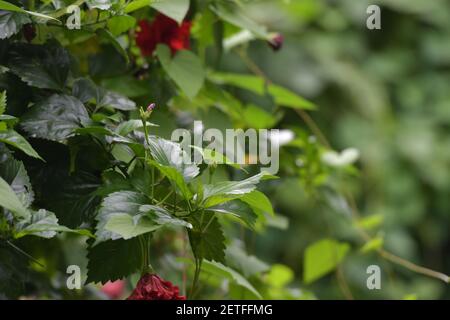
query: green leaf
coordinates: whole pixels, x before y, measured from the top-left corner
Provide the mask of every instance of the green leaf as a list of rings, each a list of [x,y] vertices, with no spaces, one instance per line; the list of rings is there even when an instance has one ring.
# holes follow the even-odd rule
[[[276,104],[279,105],[296,109],[305,109],[312,110],[316,109],[315,105],[311,102],[303,98],[291,91],[283,87],[273,84],[267,84],[261,77],[245,74],[221,73],[214,73],[208,76],[210,80],[219,84],[225,84],[238,87],[247,90],[251,91],[259,95],[269,94],[273,97]]]
[[[40,209],[39,211],[32,213],[30,219],[26,221],[22,221],[16,225],[17,232],[13,236],[17,239],[28,235],[32,235],[45,238],[51,238],[55,236],[59,232],[68,232],[75,233],[86,236],[93,237],[93,235],[87,230],[73,230],[66,227],[58,224],[58,220],[55,215],[55,214],[44,209]]]
[[[152,0],[134,0],[127,4],[127,5],[124,10],[125,13],[130,13],[132,12],[151,5]]]
[[[204,261],[202,265],[202,269],[203,271],[217,276],[222,278],[226,278],[234,282],[238,285],[244,288],[254,295],[258,299],[262,299],[260,294],[241,274],[234,270],[226,266],[221,263],[216,262]]]
[[[110,9],[112,5],[118,2],[118,0],[86,0],[87,6],[88,4],[89,9],[95,9],[106,10]]]
[[[127,136],[127,135],[135,130],[143,128],[143,124],[142,120],[135,119],[131,119],[133,120],[124,121],[119,124],[115,130],[116,133],[122,136]],[[151,123],[147,121],[146,124],[148,126],[158,126],[158,125]]]
[[[199,260],[203,259],[225,263],[225,238],[220,223],[213,213],[207,212],[192,216],[190,221],[193,227],[192,229],[188,231],[190,243],[195,258]]]
[[[8,66],[14,74],[21,78],[25,82],[31,86],[45,89],[62,90],[64,89],[68,75],[70,66],[70,57],[68,51],[62,47],[55,41],[52,41],[44,45],[35,45],[20,43],[13,45],[10,52],[11,57],[8,62]]]
[[[233,199],[242,197],[244,194],[252,192],[256,188],[256,184],[261,180],[274,178],[275,177],[265,172],[262,172],[247,179],[239,181],[229,181],[219,182],[215,184],[211,185],[204,185],[203,198],[203,205],[206,207],[210,207]]]
[[[208,210],[220,213],[229,214],[238,218],[242,220],[250,228],[254,228],[257,217],[250,206],[244,202],[237,200],[233,200],[225,203],[208,208]]]
[[[0,14],[0,39],[5,39],[10,37],[13,35],[18,33],[23,25],[31,22],[28,16],[24,14],[16,12],[2,11]]]
[[[20,200],[23,205],[27,208],[31,205],[34,200],[34,194],[28,175],[24,166],[22,162],[14,159],[13,157],[8,157],[7,161],[0,162],[0,176],[9,184],[11,188]]]
[[[30,156],[38,159],[43,160],[40,156],[32,147],[25,138],[15,131],[11,129],[10,130],[4,131],[0,131],[0,142],[2,142],[10,145],[22,151],[26,154]]]
[[[190,1],[188,0],[161,0],[159,1],[155,1],[150,4],[150,6],[181,24],[187,13],[189,9]]]
[[[126,214],[117,214],[109,218],[104,228],[106,230],[119,235],[126,240],[137,236],[143,234],[153,231],[161,227],[143,214],[138,214],[133,216]]]
[[[0,9],[14,12],[25,13],[35,16],[39,18],[43,18],[43,19],[59,21],[59,20],[50,16],[43,14],[31,11],[28,11],[14,5],[8,2],[4,1],[0,1]]]
[[[307,247],[304,256],[304,283],[309,284],[317,280],[336,268],[338,265],[344,258],[350,249],[349,243],[341,243],[332,239],[323,239]]]
[[[74,81],[72,88],[72,94],[84,103],[85,103],[95,98],[97,104],[97,108],[107,107],[111,107],[115,109],[127,111],[128,110],[133,110],[136,108],[136,104],[132,101],[126,97],[118,93],[111,91],[105,89],[101,87],[96,85],[93,81],[87,78],[79,78]]]
[[[15,216],[27,219],[30,215],[29,211],[26,209],[22,203],[8,183],[4,179],[0,177],[0,206],[12,212]]]
[[[252,255],[248,255],[240,246],[236,245],[231,245],[226,250],[226,260],[228,265],[239,271],[247,278],[254,275],[259,274],[268,270],[270,265],[268,265],[256,257]]]
[[[123,33],[134,27],[136,24],[136,19],[133,17],[129,15],[121,15],[119,16],[114,16],[107,21],[107,24],[108,28],[113,36],[118,36]]]
[[[252,207],[253,210],[256,211],[264,213],[268,213],[274,216],[274,213],[272,205],[270,201],[265,194],[257,190],[255,190],[251,192],[246,194],[240,198],[240,200],[245,202]]]
[[[189,182],[199,174],[199,168],[194,164],[186,164],[185,158],[185,153],[180,146],[180,144],[160,138],[154,138],[152,137],[149,142],[149,148],[154,161],[150,161],[151,164],[157,167],[159,171],[175,184],[180,190],[185,199],[190,199],[192,196],[187,184]]]
[[[74,130],[90,123],[89,116],[84,106],[79,100],[72,96],[54,94],[47,99],[40,102],[33,106],[30,111],[25,114],[22,118],[21,125],[25,131],[29,133],[33,137],[37,137],[55,141],[61,141],[65,140],[74,134]]]
[[[111,219],[116,216],[128,216],[132,219],[136,219],[136,221],[131,221],[132,225],[142,223],[140,224],[147,228],[149,225],[147,219],[144,219],[140,222],[142,215],[139,209],[143,204],[149,204],[149,199],[143,194],[131,191],[119,191],[111,194],[104,199],[96,218],[98,222],[96,229],[96,240],[95,245],[107,240],[116,240],[124,237],[118,232],[117,227],[120,221],[124,223],[123,229],[128,229],[130,220],[125,221],[125,219],[121,218],[113,223],[112,225],[115,230],[114,232],[105,228]],[[136,231],[141,230],[140,226]]]
[[[144,205],[139,208],[141,212],[145,213],[146,216],[151,218],[151,220],[160,225],[166,225],[186,227],[192,229],[193,226],[189,223],[183,220],[174,217],[165,209],[161,207],[154,205]]]
[[[248,30],[253,33],[256,37],[267,40],[269,38],[269,34],[267,31],[265,26],[260,25],[248,17],[239,6],[232,2],[219,1],[214,3],[214,6],[211,6],[211,10],[217,14],[221,19],[240,28]]]
[[[181,50],[177,52],[173,58],[171,58],[170,49],[165,45],[159,44],[156,51],[162,66],[169,76],[181,89],[190,99],[194,98],[202,87],[205,79],[205,72],[200,60],[193,52],[186,50]]]
[[[86,283],[95,282],[100,282],[104,284],[109,281],[114,281],[125,277],[136,272],[141,268],[143,259],[141,247],[138,238],[134,238],[129,240],[122,240],[124,239],[103,242],[98,245],[89,248],[88,256],[88,277]]]

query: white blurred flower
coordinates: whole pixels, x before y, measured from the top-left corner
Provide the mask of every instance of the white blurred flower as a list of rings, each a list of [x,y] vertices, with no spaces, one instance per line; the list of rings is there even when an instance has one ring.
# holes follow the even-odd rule
[[[276,130],[270,131],[269,135],[269,139],[270,139],[272,143],[276,143],[280,146],[286,145],[287,144],[292,141],[295,137],[294,132],[290,130],[286,129],[282,129],[284,130]]]
[[[321,159],[325,164],[336,167],[339,167],[351,164],[357,161],[360,155],[359,150],[355,148],[349,148],[345,149],[339,153],[334,151],[328,151],[324,153],[323,154]]]

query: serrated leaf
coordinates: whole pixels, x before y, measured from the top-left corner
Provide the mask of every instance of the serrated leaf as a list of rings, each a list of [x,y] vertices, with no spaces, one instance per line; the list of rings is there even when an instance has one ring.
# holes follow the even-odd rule
[[[20,200],[24,207],[28,208],[32,203],[34,199],[34,194],[28,175],[24,166],[22,162],[10,157],[5,161],[0,163],[0,176],[10,185],[12,189]]]
[[[14,12],[24,13],[35,16],[42,19],[59,21],[59,20],[53,17],[43,14],[37,12],[29,11],[25,10],[10,3],[5,1],[0,1],[0,9]]]
[[[109,281],[114,281],[125,277],[137,271],[141,268],[143,259],[141,247],[138,238],[134,238],[129,240],[125,240],[121,239],[112,241],[110,240],[89,248],[88,256],[88,277],[86,283],[95,282],[100,282],[104,284]]]
[[[169,76],[181,89],[190,99],[194,98],[202,87],[205,79],[205,72],[200,60],[193,52],[186,50],[179,50],[172,59],[170,49],[165,45],[159,44],[157,47],[156,52],[162,66]]]
[[[126,240],[137,236],[143,234],[156,230],[162,226],[157,224],[146,216],[147,215],[141,214],[133,215],[133,216],[126,214],[118,214],[110,217],[107,221],[103,229],[119,235]]]
[[[23,218],[27,219],[30,215],[30,212],[27,210],[8,183],[2,178],[0,176],[0,206],[12,212],[15,216],[19,218]]]
[[[186,227],[192,229],[192,225],[184,220],[174,217],[165,209],[161,207],[154,205],[144,205],[139,208],[139,212],[145,213],[146,216],[151,218],[151,220],[160,225],[168,225]]]
[[[27,15],[18,12],[0,11],[0,39],[5,39],[10,37],[13,35],[18,33],[23,25],[32,22]]]
[[[111,107],[118,110],[133,110],[136,108],[136,104],[132,101],[126,97],[118,93],[111,91],[105,89],[101,87],[96,85],[93,81],[87,78],[79,78],[74,81],[72,89],[72,94],[83,102],[85,103],[91,100],[91,99],[95,99],[97,105],[97,109],[103,107]]]
[[[158,1],[150,2],[150,6],[181,24],[187,13],[189,9],[190,0],[162,0]]]
[[[204,213],[193,216],[190,221],[194,228],[188,231],[191,247],[195,258],[199,260],[203,259],[225,263],[225,238],[220,223],[213,213],[204,212]]]
[[[189,182],[199,174],[199,168],[194,164],[186,164],[185,152],[182,149],[179,144],[165,139],[152,137],[149,141],[149,149],[154,160],[148,161],[153,165],[164,175],[178,187],[185,199],[190,199],[192,196],[187,184]]]
[[[256,189],[256,184],[262,180],[275,177],[265,172],[262,172],[244,180],[238,181],[229,181],[219,182],[215,184],[209,185],[211,184],[204,185],[203,198],[203,205],[206,207],[210,207],[233,199],[241,197],[245,194],[251,192]]]
[[[40,156],[33,148],[28,142],[25,138],[15,131],[11,129],[4,131],[0,131],[0,142],[2,142],[10,145],[22,151],[26,154],[30,156],[38,159],[43,160]]]
[[[122,238],[123,236],[115,231],[111,231],[105,228],[109,220],[110,220],[115,216],[122,216],[127,215],[132,218],[140,214],[139,208],[143,205],[149,203],[149,199],[143,194],[131,191],[119,191],[111,194],[104,199],[96,218],[98,222],[96,229],[96,242],[93,244],[96,245],[107,240],[116,240]]]
[[[55,94],[35,105],[22,118],[21,125],[25,131],[29,133],[32,137],[36,137],[61,142],[72,136],[75,129],[83,127],[91,122],[88,114],[84,106],[79,100],[72,96]]]
[[[44,209],[41,209],[36,212],[32,212],[29,220],[19,222],[16,226],[16,232],[13,237],[17,239],[28,235],[32,235],[45,238],[51,238],[55,236],[58,232],[69,232],[92,237],[92,234],[87,230],[73,230],[66,227],[58,224],[58,220],[55,215],[55,214],[51,212]]]
[[[8,66],[10,70],[25,82],[31,86],[45,89],[62,90],[64,89],[68,75],[70,66],[70,57],[68,51],[59,45],[56,41],[52,41],[43,46],[41,45],[36,45],[20,43],[13,45],[10,51],[10,58],[8,61]]]
[[[242,220],[249,228],[253,228],[256,222],[257,216],[249,205],[239,200],[233,200],[211,207],[207,209],[219,213],[230,214]]]
[[[341,261],[342,261],[350,249],[349,243],[342,243],[332,239],[324,239],[314,243],[306,248],[304,256],[304,270],[303,279],[306,284],[309,284],[317,280],[336,268]]]

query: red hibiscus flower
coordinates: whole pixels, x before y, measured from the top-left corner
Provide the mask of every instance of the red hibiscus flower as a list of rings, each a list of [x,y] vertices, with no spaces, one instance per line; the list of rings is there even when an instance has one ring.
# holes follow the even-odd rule
[[[137,33],[136,38],[136,42],[141,51],[144,56],[151,56],[157,45],[157,44],[162,43],[169,46],[173,54],[179,50],[184,49],[190,49],[190,35],[191,21],[183,21],[181,25],[180,25],[174,20],[162,14],[158,14],[151,24],[146,20],[139,21],[139,25],[140,29]]]
[[[179,296],[179,288],[168,281],[161,279],[158,275],[154,274],[146,274],[141,277],[131,295],[126,300],[184,300],[187,298],[184,296]]]
[[[119,280],[112,282],[108,282],[103,285],[101,289],[102,292],[111,299],[117,299],[121,297],[124,291],[125,285],[125,281],[123,280]]]

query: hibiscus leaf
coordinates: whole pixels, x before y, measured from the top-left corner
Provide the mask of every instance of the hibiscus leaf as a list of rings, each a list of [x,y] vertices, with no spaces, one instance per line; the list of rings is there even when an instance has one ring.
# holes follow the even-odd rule
[[[129,240],[125,240],[121,239],[112,241],[107,241],[99,244],[93,247],[91,246],[88,251],[88,277],[86,283],[95,282],[95,283],[100,282],[104,284],[109,281],[114,281],[125,277],[138,271],[142,265],[142,250],[138,238],[134,238]]]
[[[239,200],[233,200],[228,202],[208,208],[208,210],[220,213],[229,214],[242,220],[249,228],[253,228],[255,224],[257,216],[253,211],[251,207],[246,203]]]
[[[203,259],[225,263],[225,238],[220,223],[213,213],[205,212],[191,217],[190,221],[193,226],[193,228],[188,231],[190,243],[195,258],[199,260]]]
[[[55,214],[51,212],[44,209],[41,209],[36,212],[32,212],[31,216],[28,220],[19,222],[16,226],[16,232],[13,237],[17,239],[28,235],[32,235],[45,238],[51,238],[55,236],[58,232],[70,232],[91,237],[93,237],[91,233],[87,230],[73,230],[66,227],[58,224],[58,220],[55,215]]]
[[[30,215],[30,213],[25,207],[17,196],[14,191],[8,183],[0,176],[0,206],[12,212],[16,216],[20,218],[28,218]]]
[[[32,157],[43,160],[39,155],[28,142],[25,138],[15,131],[11,129],[4,131],[0,131],[0,142],[2,142],[10,145],[22,151],[26,154]]]
[[[4,11],[0,11],[0,39],[5,39],[10,37],[13,35],[18,33],[23,25],[31,22],[28,16],[24,14],[16,12]]]
[[[189,182],[199,174],[199,168],[194,164],[186,164],[186,159],[183,159],[186,155],[179,144],[171,141],[159,138],[154,138],[152,137],[149,142],[149,148],[154,160],[148,161],[153,165],[164,175],[178,187],[185,199],[190,199],[192,196],[187,184]]]
[[[70,65],[70,57],[68,51],[62,47],[57,42],[53,40],[44,45],[45,46],[20,43],[14,44],[9,53],[10,57],[7,65],[13,73],[17,75],[22,80],[31,86],[46,89],[63,90],[65,86],[68,77]]]
[[[205,79],[205,72],[200,60],[193,52],[186,50],[181,50],[177,52],[173,58],[171,58],[170,50],[166,45],[158,44],[156,51],[162,66],[169,76],[181,89],[190,99],[194,98],[202,87]]]
[[[189,9],[190,1],[188,0],[164,0],[160,1],[151,2],[150,6],[181,24],[185,17]]]
[[[204,185],[203,196],[203,205],[207,208],[230,200],[242,197],[242,196],[255,190],[256,188],[256,184],[262,180],[275,178],[275,177],[265,172],[262,172],[244,180],[238,181],[229,181],[219,182],[215,184],[210,184]]]
[[[79,100],[72,96],[55,94],[35,105],[22,118],[21,125],[25,131],[29,133],[33,137],[37,137],[60,142],[65,140],[74,134],[74,129],[80,128],[90,123],[89,116],[84,106]]]
[[[34,193],[30,182],[29,177],[23,164],[21,161],[16,160],[10,156],[4,161],[0,163],[0,176],[10,185],[12,189],[20,200],[24,207],[28,208],[32,203],[34,199]]]
[[[119,191],[111,194],[104,199],[96,218],[98,222],[96,229],[96,242],[93,244],[96,245],[107,240],[115,240],[126,237],[126,238],[131,237],[131,232],[140,232],[143,228],[147,228],[150,232],[148,220],[143,218],[139,209],[143,205],[149,203],[149,199],[144,194],[131,191]],[[122,218],[115,218],[109,225],[109,229],[106,227],[111,219],[117,216]],[[129,229],[134,225],[139,225],[135,231]],[[130,218],[124,217],[122,216],[127,216]],[[123,226],[120,225],[121,222]]]

